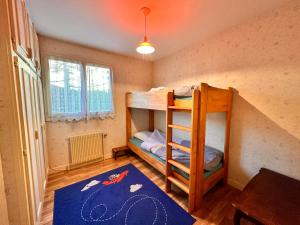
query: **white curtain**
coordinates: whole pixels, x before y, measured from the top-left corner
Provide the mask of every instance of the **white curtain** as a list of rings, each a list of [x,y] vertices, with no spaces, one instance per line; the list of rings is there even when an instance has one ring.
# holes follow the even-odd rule
[[[111,69],[108,68],[90,65],[84,66],[79,62],[55,58],[48,58],[45,66],[44,81],[46,109],[46,121],[76,121],[89,118],[98,118],[103,119],[109,117],[113,117],[114,107],[113,107],[112,84],[112,78]]]
[[[87,109],[89,118],[102,118],[113,117],[114,108],[113,104],[112,83],[112,76],[110,68],[101,67],[92,65],[86,65],[86,69],[87,91]]]

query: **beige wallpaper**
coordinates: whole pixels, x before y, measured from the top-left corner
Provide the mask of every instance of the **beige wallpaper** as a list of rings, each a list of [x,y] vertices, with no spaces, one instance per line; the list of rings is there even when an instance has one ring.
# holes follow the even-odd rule
[[[73,59],[91,63],[110,66],[113,70],[114,82],[113,86],[114,102],[116,117],[113,119],[107,119],[103,120],[95,119],[87,121],[77,122],[56,122],[58,123],[47,122],[47,144],[49,159],[49,167],[63,170],[68,163],[68,150],[67,137],[79,134],[83,134],[95,132],[102,132],[107,133],[107,137],[104,141],[105,158],[111,157],[111,148],[126,144],[125,117],[125,94],[127,91],[140,90],[148,90],[151,86],[152,63],[146,61],[105,52],[77,45],[40,36],[40,45],[42,57],[51,56],[57,56],[69,59]],[[144,129],[147,125],[146,113],[138,113],[134,112],[135,118],[133,129]]]
[[[155,61],[153,70],[154,80],[154,86],[165,86],[174,87],[186,84],[198,84],[202,81],[214,86],[223,87],[233,86],[238,92],[234,98],[230,152],[229,182],[236,187],[242,188],[253,175],[258,172],[259,168],[264,167],[283,173],[300,180],[300,53],[300,2],[295,0],[280,8],[217,35],[205,41],[194,44],[168,57]],[[222,145],[223,138],[220,134],[220,130],[224,128],[221,121],[224,117],[216,115],[210,115],[208,125],[208,143],[217,147]],[[157,125],[162,124],[163,116],[156,118]]]

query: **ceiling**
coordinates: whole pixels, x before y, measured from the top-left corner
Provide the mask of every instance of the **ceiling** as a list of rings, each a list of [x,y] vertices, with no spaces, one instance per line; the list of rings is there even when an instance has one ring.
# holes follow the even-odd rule
[[[148,33],[149,41],[156,47],[156,52],[150,56],[145,56],[145,59],[155,60],[173,53],[178,50],[195,42],[215,34],[274,8],[288,1],[289,0],[27,0],[29,11],[37,29],[40,34],[97,48],[108,51],[136,57],[142,57],[135,50],[138,43],[143,40],[144,20],[143,15],[140,9],[144,6],[151,8],[151,12],[148,18]]]

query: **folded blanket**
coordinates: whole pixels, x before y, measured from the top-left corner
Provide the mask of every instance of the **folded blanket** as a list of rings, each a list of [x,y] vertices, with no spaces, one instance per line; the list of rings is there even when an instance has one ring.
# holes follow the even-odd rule
[[[173,149],[172,152],[172,158],[188,167],[189,167],[190,159],[190,154],[185,152],[178,149]],[[166,160],[166,145],[158,147],[152,149],[151,152],[159,157],[164,160]]]
[[[177,96],[192,96],[193,89],[194,90],[198,89],[197,88],[197,86],[195,85],[191,85],[189,86],[185,86],[179,87],[174,89],[174,95]]]
[[[206,145],[205,148],[204,158],[205,162],[205,170],[209,171],[216,167],[221,161],[223,157],[223,152],[220,151],[212,147]],[[190,141],[186,140],[183,140],[181,143],[181,145],[188,147],[190,147]]]

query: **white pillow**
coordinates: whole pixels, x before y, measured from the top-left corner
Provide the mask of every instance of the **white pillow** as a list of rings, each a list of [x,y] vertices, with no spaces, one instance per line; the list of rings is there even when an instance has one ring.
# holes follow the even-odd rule
[[[146,150],[151,151],[152,148],[154,147],[161,146],[165,146],[165,136],[156,129],[155,129],[153,133],[141,144],[141,147]]]
[[[143,141],[144,141],[151,136],[152,132],[145,130],[146,131],[141,131],[136,133],[133,135],[134,137],[139,139]]]

